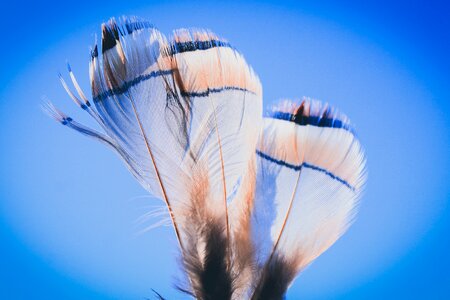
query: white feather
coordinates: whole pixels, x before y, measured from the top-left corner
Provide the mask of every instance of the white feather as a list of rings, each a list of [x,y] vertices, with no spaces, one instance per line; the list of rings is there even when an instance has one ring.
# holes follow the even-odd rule
[[[354,134],[346,117],[319,103],[306,99],[300,104],[285,102],[274,108],[270,117],[264,119],[263,132],[257,147],[258,157],[257,195],[255,201],[254,224],[254,236],[260,251],[259,260],[267,268],[274,256],[280,257],[294,269],[296,273],[300,271],[327,249],[345,232],[352,220],[365,182],[365,160],[362,148]]]

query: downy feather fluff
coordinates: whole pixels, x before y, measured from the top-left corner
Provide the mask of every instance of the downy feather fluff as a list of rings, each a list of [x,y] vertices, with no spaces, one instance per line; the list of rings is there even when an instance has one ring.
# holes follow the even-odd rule
[[[118,22],[113,18],[102,25],[102,46],[93,46],[89,70],[92,100],[87,100],[69,66],[69,74],[76,94],[60,75],[62,85],[75,103],[95,119],[104,132],[100,132],[78,123],[49,103],[47,109],[52,116],[64,125],[102,142],[115,150],[142,186],[165,203],[179,244],[184,268],[188,279],[180,289],[198,299],[281,299],[298,272],[334,243],[350,224],[365,180],[365,157],[347,118],[325,105],[309,100],[300,103],[283,102],[266,117],[262,119],[262,89],[259,79],[240,54],[225,40],[206,30],[177,29],[169,39],[147,22],[136,18],[124,18]]]

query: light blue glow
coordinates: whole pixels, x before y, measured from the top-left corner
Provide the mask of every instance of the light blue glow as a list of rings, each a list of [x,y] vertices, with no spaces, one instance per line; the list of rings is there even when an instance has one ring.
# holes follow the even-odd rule
[[[65,73],[67,59],[85,92],[89,91],[88,78],[89,47],[99,32],[99,24],[112,16],[137,15],[148,19],[166,34],[178,27],[205,27],[226,38],[241,51],[260,77],[263,84],[265,105],[270,106],[277,99],[307,96],[329,102],[345,112],[353,122],[368,156],[369,181],[357,220],[346,235],[307,269],[290,288],[288,299],[328,299],[433,298],[450,296],[450,260],[448,256],[450,219],[449,197],[450,73],[448,21],[437,22],[439,13],[399,1],[410,9],[405,15],[395,15],[401,5],[370,5],[364,10],[356,3],[347,7],[308,4],[242,3],[206,5],[188,3],[108,2],[77,1],[76,5],[56,3],[49,5],[28,3],[26,12],[12,4],[3,20],[7,45],[2,47],[0,102],[0,225],[0,299],[142,299],[152,296],[151,287],[169,299],[180,299],[180,295],[173,287],[180,275],[177,257],[177,243],[170,227],[161,227],[140,234],[152,221],[136,224],[136,220],[155,206],[163,207],[163,203],[149,197],[129,173],[117,155],[105,147],[54,122],[41,112],[40,106],[46,96],[77,121],[93,125],[88,116],[74,105],[59,84],[57,72]]]

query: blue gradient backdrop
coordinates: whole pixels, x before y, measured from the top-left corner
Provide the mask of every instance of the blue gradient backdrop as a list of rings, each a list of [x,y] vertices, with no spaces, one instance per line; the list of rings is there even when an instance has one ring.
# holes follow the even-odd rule
[[[141,233],[152,221],[141,224],[134,222],[143,214],[161,203],[149,197],[128,172],[116,155],[102,146],[51,121],[39,109],[45,96],[76,119],[93,124],[66,96],[57,79],[57,71],[64,73],[66,60],[70,62],[83,87],[88,91],[88,52],[101,23],[111,16],[136,15],[149,19],[167,34],[173,29],[181,27],[206,27],[225,37],[244,54],[263,82],[265,106],[280,98],[309,96],[329,102],[350,115],[367,150],[369,169],[369,184],[356,222],[347,234],[297,278],[287,296],[291,299],[450,299],[450,209],[449,205],[450,129],[450,7],[443,1],[341,1],[338,5],[332,1],[272,2],[227,2],[212,4],[160,1],[38,1],[1,1],[0,100],[0,299],[144,299],[152,296],[152,287],[171,300],[183,297],[172,288],[180,276],[174,237],[168,226]]]

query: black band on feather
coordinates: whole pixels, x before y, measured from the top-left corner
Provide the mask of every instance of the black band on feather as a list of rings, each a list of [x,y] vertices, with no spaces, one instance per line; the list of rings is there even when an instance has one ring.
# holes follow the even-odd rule
[[[190,52],[198,50],[207,50],[212,48],[221,47],[226,47],[231,48],[231,45],[227,42],[226,42],[219,40],[211,40],[207,41],[198,41],[178,42],[174,43],[169,46],[169,55],[171,56],[177,54],[186,52]]]
[[[110,25],[103,24],[102,33],[102,53],[106,52],[106,51],[115,47],[119,38],[117,25],[116,24],[112,19]]]
[[[98,57],[98,47],[96,44],[93,49],[90,54],[91,54],[91,60],[93,60]]]
[[[121,86],[113,88],[106,90],[99,94],[94,96],[93,100],[94,102],[101,101],[109,97],[113,96],[117,96],[123,94],[129,90],[130,88],[135,86],[142,82],[149,80],[149,79],[166,75],[169,75],[173,73],[173,70],[159,70],[157,71],[153,71],[147,74],[141,75],[137,77],[130,81],[124,82]]]
[[[201,234],[204,238],[205,245],[204,252],[201,260],[198,255],[192,254],[197,252],[197,243],[194,243],[190,251],[192,255],[187,254],[184,258],[185,267],[192,281],[194,291],[191,293],[200,300],[227,300],[231,299],[233,292],[233,279],[227,261],[228,243],[225,232],[225,228],[215,222],[211,222],[206,226]],[[180,289],[181,291],[186,292],[185,290]]]
[[[275,254],[271,259],[269,265],[267,265],[260,277],[255,288],[253,295],[251,299],[254,300],[274,300],[285,299],[285,295],[289,285],[295,277],[296,273],[297,273],[294,267],[289,264],[285,259],[280,256]]]
[[[278,111],[273,113],[272,113],[270,117],[276,119],[284,120],[293,122],[299,125],[305,126],[308,125],[320,127],[339,128],[352,132],[354,131],[349,124],[345,123],[342,121],[331,116],[326,115],[318,116],[306,116],[298,113],[294,114],[283,112]]]
[[[154,28],[154,27],[151,22],[145,21],[132,21],[128,19],[127,18],[124,24],[123,24],[121,28],[119,28],[121,35],[124,36],[128,34],[132,34],[135,31],[144,29],[149,28]]]

